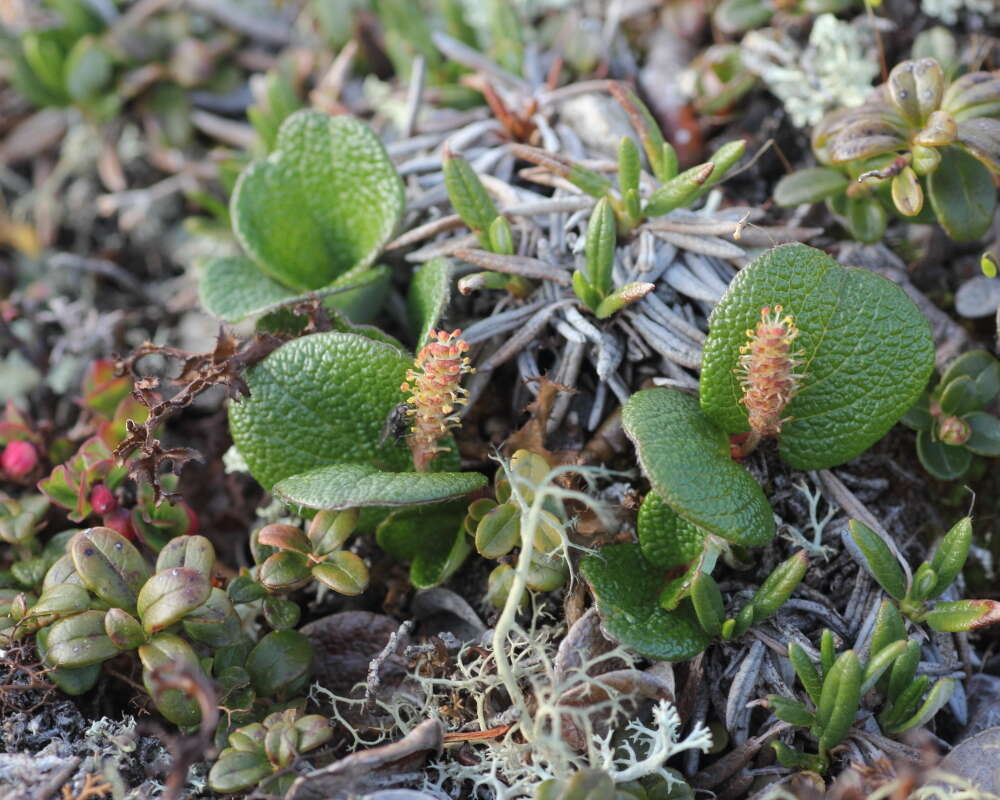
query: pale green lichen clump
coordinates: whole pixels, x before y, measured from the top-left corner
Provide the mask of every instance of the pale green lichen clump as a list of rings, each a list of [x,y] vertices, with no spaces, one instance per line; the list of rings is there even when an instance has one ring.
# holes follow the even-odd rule
[[[833,108],[852,107],[861,104],[872,88],[872,82],[878,73],[873,40],[868,31],[839,20],[831,14],[823,14],[815,20],[806,48],[800,49],[790,38],[774,29],[749,32],[741,44],[744,64],[761,77],[768,87],[781,100],[794,125],[804,127],[817,123],[825,112]]]

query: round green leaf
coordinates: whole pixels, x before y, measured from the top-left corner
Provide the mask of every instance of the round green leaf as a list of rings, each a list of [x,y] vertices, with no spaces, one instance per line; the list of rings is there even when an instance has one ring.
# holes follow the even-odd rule
[[[293,694],[307,681],[312,669],[313,652],[307,636],[294,630],[282,630],[272,632],[263,637],[253,649],[247,659],[245,667],[259,696],[266,697],[281,694],[285,696]]]
[[[487,558],[498,558],[510,552],[520,541],[520,524],[521,516],[518,507],[513,503],[506,503],[494,508],[485,515],[476,527],[475,538],[476,548],[480,555]]]
[[[972,453],[966,447],[950,445],[933,438],[933,433],[929,430],[922,430],[917,432],[917,454],[920,461],[926,470],[940,480],[954,480],[963,476],[972,463]]]
[[[581,572],[592,588],[605,632],[625,646],[646,657],[658,660],[681,661],[691,658],[709,645],[709,639],[699,626],[693,612],[684,606],[673,612],[667,612],[659,606],[656,599],[663,582],[662,571],[653,567],[644,558],[637,543],[605,546],[597,554],[584,557],[580,564]]]
[[[637,533],[640,546],[645,557],[654,566],[668,568],[689,563],[703,551],[705,534],[701,529],[681,518],[655,491],[647,493],[640,507],[637,518]]]
[[[185,631],[190,638],[213,647],[228,647],[239,641],[242,636],[242,622],[226,592],[214,586],[207,600],[199,607],[186,615],[181,622]]]
[[[209,774],[209,786],[213,791],[221,793],[232,793],[252,788],[265,778],[270,776],[275,771],[261,749],[249,751],[227,748],[220,753],[218,759],[212,767]]]
[[[288,287],[305,290],[322,288],[343,275],[359,272],[371,264],[395,230],[404,207],[404,187],[378,137],[362,122],[347,116],[331,117],[319,111],[303,110],[290,115],[280,127],[275,150],[265,159],[253,162],[241,175],[232,194],[231,209],[234,231],[247,253],[266,274]]]
[[[781,305],[785,313],[791,314],[800,332],[795,345],[802,350],[801,389],[784,411],[790,419],[783,425],[780,440],[780,455],[797,469],[823,469],[851,460],[881,438],[917,400],[933,367],[934,350],[929,325],[919,310],[898,286],[866,270],[843,267],[823,252],[798,243],[771,248],[738,273],[710,317],[710,332],[704,348],[700,404],[707,415],[729,434],[747,430],[747,415],[741,399],[740,377],[735,373],[747,330],[756,327],[763,306]]]
[[[54,668],[48,673],[48,677],[66,694],[74,696],[82,694],[91,689],[96,683],[101,671],[101,666],[98,662],[85,667],[73,668]],[[50,628],[43,628],[37,632],[35,640],[40,660],[47,665],[52,663],[48,656],[47,640],[50,632]]]
[[[112,608],[107,611],[104,618],[104,628],[108,636],[117,647],[122,650],[129,650],[137,648],[146,640],[146,636],[139,621],[126,612],[118,608]]]
[[[120,651],[106,634],[104,623],[105,611],[89,610],[76,615],[58,620],[48,628],[47,649],[47,656],[50,662],[58,667],[75,668],[97,664],[114,656]]]
[[[310,577],[310,568],[306,556],[289,550],[284,550],[272,554],[261,564],[258,576],[260,583],[270,591],[290,591],[308,584]]]
[[[149,567],[137,549],[128,540],[112,529],[100,527],[83,530],[74,536],[68,547],[76,570],[86,588],[113,607],[117,607],[134,614],[137,595],[150,575]]]
[[[622,408],[623,429],[635,445],[640,463],[654,490],[687,522],[731,541],[750,546],[766,545],[773,537],[775,530],[772,511],[761,488],[748,472],[731,458],[728,436],[702,413],[695,398],[675,389],[648,389],[634,394]]]
[[[971,431],[970,438],[966,441],[964,446],[972,452],[982,456],[995,457],[1000,456],[1000,419],[984,412],[972,412],[963,417],[964,421],[969,424]]]
[[[942,148],[943,159],[939,167],[927,178],[928,194],[931,205],[938,220],[950,238],[960,242],[976,241],[986,233],[992,221],[997,202],[997,192],[989,169],[973,157],[953,146]]]
[[[182,535],[173,539],[165,545],[158,555],[156,566],[157,573],[175,567],[184,567],[194,569],[210,577],[215,561],[215,550],[210,540],[203,536],[197,535]]]
[[[138,595],[137,610],[147,635],[163,630],[181,619],[187,614],[200,606],[208,599],[212,587],[206,574],[196,569],[185,567],[173,567],[156,574],[147,581]]]
[[[229,416],[233,440],[255,478],[268,489],[282,479],[332,464],[349,463],[374,463],[386,470],[413,469],[409,451],[390,442],[380,447],[379,440],[386,417],[404,397],[399,387],[411,362],[408,355],[396,347],[357,334],[332,332],[310,335],[288,342],[245,374],[251,397],[230,405]]]
[[[329,588],[341,594],[352,596],[361,594],[368,585],[369,571],[363,560],[355,554],[348,551],[339,551],[329,555],[324,562],[313,567],[312,575]]]
[[[161,633],[139,648],[138,653],[143,666],[143,682],[158,710],[165,718],[183,729],[196,726],[201,720],[201,710],[198,701],[185,691],[175,688],[162,688],[156,677],[161,674],[175,675],[185,671],[199,676],[207,683],[196,654],[189,644],[176,635]]]

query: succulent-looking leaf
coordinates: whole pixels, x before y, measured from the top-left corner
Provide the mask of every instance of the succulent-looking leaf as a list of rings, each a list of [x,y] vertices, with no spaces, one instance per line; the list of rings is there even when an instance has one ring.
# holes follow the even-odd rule
[[[586,274],[589,284],[595,289],[602,299],[613,289],[612,272],[614,264],[617,240],[617,225],[614,213],[607,198],[602,198],[595,206],[588,223],[585,246]]]
[[[147,634],[154,634],[170,626],[204,603],[211,592],[211,585],[207,575],[196,569],[185,567],[173,567],[155,574],[147,581],[138,595],[137,606],[138,614],[143,623],[143,628]]]
[[[361,594],[367,588],[369,577],[368,568],[362,559],[355,554],[347,551],[340,551],[332,554],[322,563],[313,567],[312,572],[313,576],[329,588],[341,594],[352,596]]]
[[[915,640],[911,639],[906,641],[903,653],[898,656],[892,665],[887,690],[887,698],[892,704],[896,701],[915,678],[920,658],[920,644]]]
[[[311,574],[308,560],[305,555],[289,550],[282,550],[267,557],[261,565],[258,576],[260,583],[270,591],[287,592],[304,586],[309,582]]]
[[[73,668],[85,667],[105,661],[120,652],[105,631],[104,621],[105,611],[89,610],[76,615],[58,620],[47,629],[47,656],[50,662],[58,667]]]
[[[356,508],[340,511],[321,511],[316,514],[309,526],[307,534],[312,546],[312,551],[319,555],[324,555],[340,548],[354,531],[360,514]]]
[[[841,742],[852,725],[860,704],[862,677],[860,662],[852,649],[842,653],[824,680],[817,720],[820,729],[819,742],[821,751],[827,751]]]
[[[924,620],[934,630],[944,632],[955,632],[966,631],[1000,622],[1000,601],[984,599],[973,599],[939,603],[925,615]]]
[[[134,613],[137,595],[150,575],[149,567],[137,549],[129,541],[112,529],[97,527],[82,531],[74,536],[68,548],[76,570],[86,588],[113,607],[118,607]]]
[[[895,660],[905,651],[907,644],[903,641],[896,641],[871,656],[865,666],[862,678],[861,695],[866,694],[892,665]]]
[[[210,540],[203,536],[197,535],[182,535],[173,539],[165,545],[157,557],[156,568],[157,573],[173,567],[185,567],[195,569],[210,577],[215,561],[215,550]]]
[[[262,750],[240,750],[233,748],[226,748],[220,754],[210,770],[208,779],[210,787],[213,791],[221,793],[232,793],[252,788],[265,778],[273,774],[274,769]]]
[[[673,389],[650,389],[635,393],[623,407],[622,418],[624,430],[635,445],[641,466],[656,492],[682,517],[689,522],[731,541],[750,546],[764,545],[772,539],[775,531],[772,511],[759,485],[742,466],[731,460],[728,436],[700,412],[696,398]]]
[[[940,480],[954,480],[963,476],[970,467],[972,460],[972,453],[966,447],[951,445],[934,438],[934,433],[930,430],[919,430],[917,436],[917,455],[925,469]]]
[[[790,747],[777,740],[771,742],[771,746],[775,753],[778,760],[781,765],[790,769],[801,770],[818,773],[823,773],[828,766],[827,760],[822,755],[807,754]]]
[[[637,544],[607,545],[597,554],[584,557],[580,566],[582,574],[592,587],[604,630],[627,647],[649,658],[671,661],[682,661],[694,656],[709,644],[709,639],[699,626],[691,609],[683,606],[672,612],[665,611],[655,601],[663,579],[661,571],[652,567],[644,558]]]
[[[319,111],[301,110],[286,118],[279,131],[275,149],[266,159],[253,162],[241,175],[232,193],[231,208],[234,230],[244,249],[263,271],[282,284],[302,290],[320,289],[343,275],[355,274],[369,267],[395,229],[404,207],[404,187],[378,137],[364,124],[348,116],[331,117]]]
[[[796,674],[814,705],[818,707],[822,692],[822,681],[813,663],[802,647],[795,642],[791,642],[788,646],[788,655]]]
[[[871,656],[875,656],[887,647],[897,641],[905,640],[906,636],[905,624],[897,607],[891,600],[886,599],[882,603],[877,614],[870,643],[870,650]]]
[[[136,648],[146,641],[146,636],[139,621],[120,608],[111,608],[106,613],[104,619],[105,632],[116,647],[122,650],[130,650]]]
[[[754,608],[753,619],[755,623],[762,621],[775,613],[791,595],[804,576],[809,564],[806,552],[801,550],[775,568],[754,595],[751,602]]]
[[[746,409],[739,403],[743,393],[736,370],[747,330],[757,323],[762,308],[778,305],[793,316],[800,333],[797,342],[803,351],[802,387],[785,409],[789,419],[782,424],[779,449],[786,462],[799,469],[827,468],[851,459],[878,440],[913,404],[922,391],[933,366],[933,343],[927,321],[898,286],[866,270],[843,267],[823,252],[797,243],[770,249],[739,272],[710,316],[710,333],[705,344],[701,380],[701,409],[728,434],[747,430]]]
[[[176,675],[188,672],[208,682],[202,670],[197,657],[190,645],[178,636],[162,632],[138,649],[139,656],[143,666],[143,682],[160,713],[167,719],[183,729],[195,727],[201,720],[201,709],[197,700],[188,693],[178,688],[162,688],[157,677],[161,675]]]
[[[850,535],[864,557],[866,568],[890,596],[897,600],[902,600],[906,594],[906,579],[896,557],[880,536],[858,520],[850,520],[849,525]]]
[[[721,592],[716,582],[709,574],[699,571],[692,582],[690,595],[699,623],[708,635],[714,637],[720,635],[725,617],[724,603]]]

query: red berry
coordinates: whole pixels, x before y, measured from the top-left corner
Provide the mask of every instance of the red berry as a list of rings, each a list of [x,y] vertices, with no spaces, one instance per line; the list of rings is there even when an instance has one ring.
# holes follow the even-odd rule
[[[23,478],[32,472],[38,463],[38,452],[32,443],[18,440],[9,442],[0,457],[0,466],[9,477],[15,479]]]
[[[96,484],[93,488],[90,495],[90,503],[95,513],[101,515],[107,514],[115,510],[118,506],[117,500],[105,484]]]
[[[119,507],[103,516],[103,522],[104,526],[116,531],[131,541],[136,541],[137,537],[136,533],[131,521],[131,515],[129,511],[123,508]]]

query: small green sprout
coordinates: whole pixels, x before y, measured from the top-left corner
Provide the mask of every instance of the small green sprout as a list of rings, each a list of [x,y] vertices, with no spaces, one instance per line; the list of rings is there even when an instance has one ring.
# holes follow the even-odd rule
[[[256,535],[259,545],[276,548],[277,552],[266,557],[259,567],[258,580],[269,592],[286,593],[302,587],[315,579],[333,591],[350,596],[361,594],[367,586],[369,577],[367,567],[360,556],[340,548],[354,532],[358,519],[357,508],[341,511],[319,511],[311,522],[307,534],[295,526],[284,524],[265,525]]]
[[[283,795],[297,776],[289,771],[299,756],[316,748],[329,741],[333,733],[328,720],[320,715],[303,715],[298,708],[291,708],[270,714],[261,721],[238,728],[229,734],[228,747],[221,751],[209,774],[209,785],[213,791],[227,794],[258,787],[260,791]]]
[[[614,213],[607,198],[602,198],[595,207],[589,221],[585,243],[585,271],[575,270],[572,279],[574,291],[583,304],[599,319],[606,319],[628,304],[638,301],[655,288],[654,283],[634,282],[614,287],[612,275],[617,241],[616,224]],[[638,153],[631,139],[624,138],[622,144],[631,146],[634,153],[636,170],[638,168]]]
[[[884,590],[897,603],[901,612],[914,622],[928,624],[933,630],[952,632],[969,630],[1000,622],[1000,602],[986,599],[969,599],[931,604],[932,600],[939,598],[959,576],[965,564],[971,546],[973,530],[970,516],[957,521],[942,539],[930,561],[923,562],[908,580],[898,560],[881,536],[857,520],[851,520],[849,524],[850,537],[862,555],[864,565]]]
[[[582,191],[598,200],[606,199],[614,212],[619,234],[626,234],[647,219],[662,216],[676,209],[689,206],[707,193],[710,188],[720,182],[745,153],[746,144],[742,139],[726,143],[705,162],[678,173],[678,156],[672,145],[664,139],[659,126],[650,112],[634,92],[619,83],[612,83],[608,89],[625,111],[635,129],[653,175],[660,185],[642,199],[641,184],[642,171],[638,149],[630,137],[623,137],[618,153],[618,185],[617,192],[611,181],[594,171],[565,157],[536,148],[523,145],[512,145],[511,149],[518,156],[542,167],[573,184]]]
[[[924,468],[935,477],[944,480],[959,480],[981,471],[988,458],[1000,456],[1000,419],[986,411],[1000,393],[1000,362],[985,350],[973,350],[962,355],[949,366],[933,389],[924,393],[900,421],[917,431],[917,455]]]
[[[898,628],[882,606],[873,635],[870,656],[864,665],[852,649],[836,655],[833,634],[824,629],[821,639],[819,664],[814,664],[801,646],[793,641],[788,647],[788,657],[810,703],[770,694],[766,700],[778,718],[794,725],[808,728],[818,747],[818,753],[805,753],[777,740],[771,743],[782,766],[824,773],[830,768],[830,752],[847,738],[867,692],[878,685],[885,703],[877,718],[884,732],[893,736],[927,723],[947,702],[955,688],[955,679],[941,678],[927,691],[929,679],[925,676],[916,677],[921,645],[915,640],[906,640],[897,612]]]
[[[480,555],[492,559],[505,559],[522,541],[523,508],[513,495],[511,481],[500,470],[494,481],[495,500],[482,497],[469,505],[464,525]],[[551,591],[565,584],[569,574],[566,562],[557,552],[563,544],[566,521],[562,504],[553,498],[548,498],[539,513],[530,568],[526,586],[533,591]],[[541,456],[526,450],[517,450],[510,459],[509,471],[525,503],[531,503],[535,495],[535,489],[551,471],[548,463]],[[497,608],[504,608],[513,579],[514,568],[506,563],[501,563],[491,573],[488,579],[487,597]]]
[[[874,243],[882,238],[890,210],[917,223],[939,222],[949,236],[959,242],[979,239],[991,224],[997,201],[994,180],[1000,169],[1000,73],[972,72],[950,83],[937,60],[927,57],[901,62],[892,71],[886,84],[880,86],[862,106],[832,111],[813,129],[812,148],[822,165],[785,176],[775,187],[774,196],[778,205],[791,206],[826,199],[832,211],[843,219],[854,238]]]
[[[738,34],[767,25],[776,14],[793,15],[798,16],[808,14],[812,15],[843,12],[857,4],[855,0],[724,0],[716,8],[713,14],[713,22],[720,31],[726,34]]]

